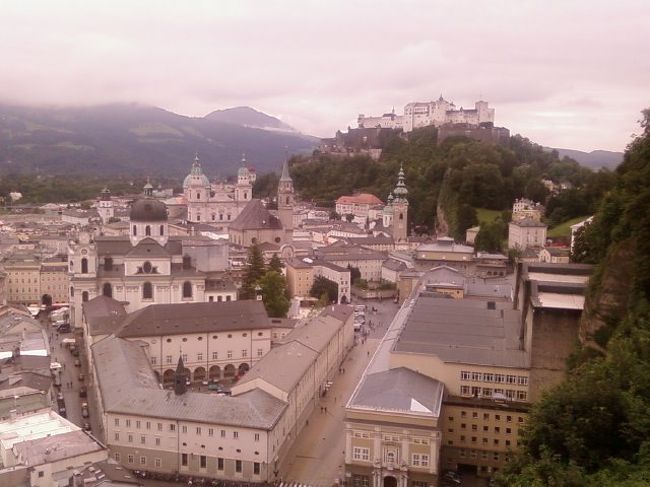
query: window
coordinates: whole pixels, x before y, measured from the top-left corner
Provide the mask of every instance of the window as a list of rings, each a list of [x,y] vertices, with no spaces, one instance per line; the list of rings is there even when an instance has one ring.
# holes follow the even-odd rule
[[[253,465],[253,474],[256,475],[260,475],[260,463],[256,462],[254,462]]]
[[[182,453],[181,458],[181,465],[183,466],[187,466],[188,464],[188,457],[187,453]]]
[[[141,444],[146,444],[146,437],[145,435],[141,435],[141,436],[140,440]]]
[[[520,385],[524,386],[528,384],[528,377],[524,376],[518,376],[518,385]]]
[[[470,387],[468,386],[461,386],[461,395],[470,395]]]
[[[203,353],[197,353],[197,361],[202,361],[203,359]]]
[[[130,419],[126,419],[126,427],[129,427],[130,429],[131,425],[131,421]]]
[[[262,357],[263,355],[263,349],[259,348],[257,350],[257,357]]]
[[[352,455],[354,460],[367,461],[369,461],[369,449],[367,448],[357,447],[353,447],[353,455]]]
[[[82,294],[82,302],[87,302],[89,299],[89,295],[88,291],[83,291]]]
[[[147,421],[146,424],[146,429],[149,430],[151,429],[151,422]]]
[[[469,371],[461,371],[461,380],[470,380],[471,375]]]
[[[517,376],[511,375],[507,375],[506,378],[506,383],[511,384],[516,384],[517,380]]]
[[[181,427],[182,433],[187,433],[187,426],[185,425],[184,425]]]
[[[169,430],[171,431],[175,431],[175,423],[174,425],[173,423],[169,425]]]
[[[160,468],[162,463],[162,462],[160,458],[155,458],[154,461],[155,467],[156,467]]]
[[[226,436],[226,432],[225,430],[221,430],[220,434],[221,438],[225,438]]]
[[[119,432],[115,432],[114,435],[114,439],[115,441],[119,441]]]
[[[145,236],[151,236],[151,227],[150,225],[146,225],[145,230]]]
[[[233,431],[233,439],[238,439],[238,433],[237,431]]]
[[[107,297],[112,298],[112,288],[111,284],[107,282],[103,284],[102,294]]]
[[[471,377],[473,381],[481,381],[482,379],[482,373],[476,372],[472,372]]]
[[[241,473],[242,471],[242,461],[240,460],[236,460],[235,463],[235,470],[237,473]]]
[[[191,282],[187,281],[186,280],[183,284],[183,298],[192,298],[192,286]]]
[[[196,427],[196,434],[200,436],[202,431],[201,427]]]
[[[146,465],[146,458],[145,456],[141,456],[140,459],[140,465]]]
[[[142,293],[142,298],[145,299],[153,299],[153,287],[151,283],[152,282],[146,282],[143,284]]]
[[[84,257],[84,258],[81,259],[81,273],[85,274],[88,273],[88,259]]]
[[[44,477],[44,471],[38,471],[38,477],[40,478]]]
[[[127,459],[127,460],[129,464],[133,464],[134,462],[134,455],[132,454],[128,454]]]
[[[140,420],[136,420],[136,428],[139,429],[140,429],[141,425],[141,421]]]
[[[241,357],[244,358],[248,357],[247,356],[247,351],[246,349],[242,349]]]
[[[164,225],[160,225],[159,230],[160,237],[161,236],[165,235],[164,234]]]
[[[214,430],[213,428],[209,428],[208,431],[208,436],[210,437],[214,436]]]
[[[137,229],[136,225],[133,225],[132,232],[133,236],[137,236]]]
[[[163,426],[162,423],[157,423],[157,427],[158,431],[162,431],[163,430]]]
[[[222,458],[217,458],[217,469],[219,470],[223,470],[224,468],[224,459]]]
[[[523,401],[525,401],[527,398],[527,393],[524,391],[517,391],[517,399]]]
[[[217,360],[218,358],[218,352],[214,351],[212,353],[212,358],[213,360]]]
[[[114,420],[114,424],[117,428],[118,426],[119,428],[120,422],[119,418],[115,418]]]
[[[232,351],[230,350],[228,351],[227,352],[227,358],[230,359],[232,358]]]
[[[128,442],[131,443],[133,442],[133,436],[132,434],[128,434]]]
[[[166,363],[168,364],[172,364],[173,360],[172,355],[167,355],[166,358]]]
[[[203,469],[207,468],[207,457],[204,455],[200,455],[200,468],[204,468]]]
[[[181,355],[182,357],[183,362],[186,362],[186,364],[188,360],[187,355],[188,354],[183,354]]]
[[[160,437],[156,437],[155,440],[155,444],[156,446],[160,446],[161,442],[161,438]]]
[[[254,436],[254,441],[258,442],[260,440],[260,436],[259,433],[255,433]]]

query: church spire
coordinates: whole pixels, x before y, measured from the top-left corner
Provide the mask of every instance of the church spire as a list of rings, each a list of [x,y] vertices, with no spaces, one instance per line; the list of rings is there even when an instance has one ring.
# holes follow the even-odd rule
[[[280,179],[280,181],[292,181],[291,177],[290,176],[288,165],[288,158],[285,158],[283,165],[282,172]]]
[[[180,355],[177,367],[175,374],[175,378],[174,391],[176,395],[183,395],[187,391],[186,380],[186,370],[183,362],[182,355]]]

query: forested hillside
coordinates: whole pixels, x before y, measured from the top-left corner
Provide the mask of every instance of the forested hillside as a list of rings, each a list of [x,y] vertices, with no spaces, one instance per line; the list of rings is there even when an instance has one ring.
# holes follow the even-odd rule
[[[643,133],[629,146],[622,164],[616,169],[615,186],[601,201],[593,221],[580,236],[574,257],[578,261],[596,263],[596,270],[591,280],[581,327],[590,340],[570,361],[568,379],[534,405],[524,438],[523,450],[500,480],[499,485],[516,487],[567,486],[642,487],[650,484],[650,111],[646,109],[642,123]]]
[[[412,230],[419,232],[431,232],[435,229],[463,239],[465,230],[478,222],[474,208],[485,208],[495,210],[509,210],[515,198],[525,197],[548,204],[550,221],[559,223],[570,218],[584,215],[594,211],[598,200],[611,185],[613,178],[611,171],[603,170],[596,173],[567,158],[559,159],[557,152],[551,152],[521,136],[512,136],[507,146],[497,146],[463,138],[450,138],[438,147],[436,143],[436,128],[428,127],[413,132],[407,141],[396,136],[387,142],[380,161],[376,162],[365,156],[341,159],[325,155],[293,159],[292,175],[297,189],[302,197],[330,207],[340,195],[363,191],[370,192],[385,200],[395,185],[400,163],[404,165],[410,205],[409,219]],[[542,178],[570,184],[573,188],[553,198],[541,182]]]

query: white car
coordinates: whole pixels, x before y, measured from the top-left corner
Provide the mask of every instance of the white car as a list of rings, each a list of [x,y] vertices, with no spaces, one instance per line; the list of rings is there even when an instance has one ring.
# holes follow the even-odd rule
[[[58,370],[62,368],[62,366],[60,363],[56,362],[52,362],[50,365],[50,370],[55,371],[53,370]]]

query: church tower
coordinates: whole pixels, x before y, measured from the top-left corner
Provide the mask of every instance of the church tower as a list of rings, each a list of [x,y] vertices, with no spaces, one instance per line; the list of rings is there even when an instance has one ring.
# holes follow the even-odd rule
[[[292,231],[293,227],[294,188],[292,180],[289,173],[288,160],[285,160],[283,166],[282,173],[279,181],[277,198],[278,208],[278,215],[284,230]]]
[[[106,187],[101,191],[100,195],[97,209],[103,224],[107,224],[112,217],[114,217],[114,208],[110,190]]]
[[[238,171],[238,177],[235,189],[235,200],[239,203],[245,204],[252,199],[252,189],[253,183],[250,171],[246,166],[247,162],[244,154],[241,161],[241,166]]]
[[[394,197],[391,205],[393,210],[392,221],[392,232],[393,238],[396,243],[406,241],[408,236],[408,224],[407,226],[408,208],[409,204],[407,199],[408,191],[404,182],[405,174],[401,165],[398,177],[398,181],[393,193]]]
[[[210,197],[211,187],[209,179],[203,173],[198,154],[195,154],[195,156],[190,173],[186,177],[183,183],[184,195],[187,205],[187,220],[190,222],[200,222],[208,220],[208,204]]]

